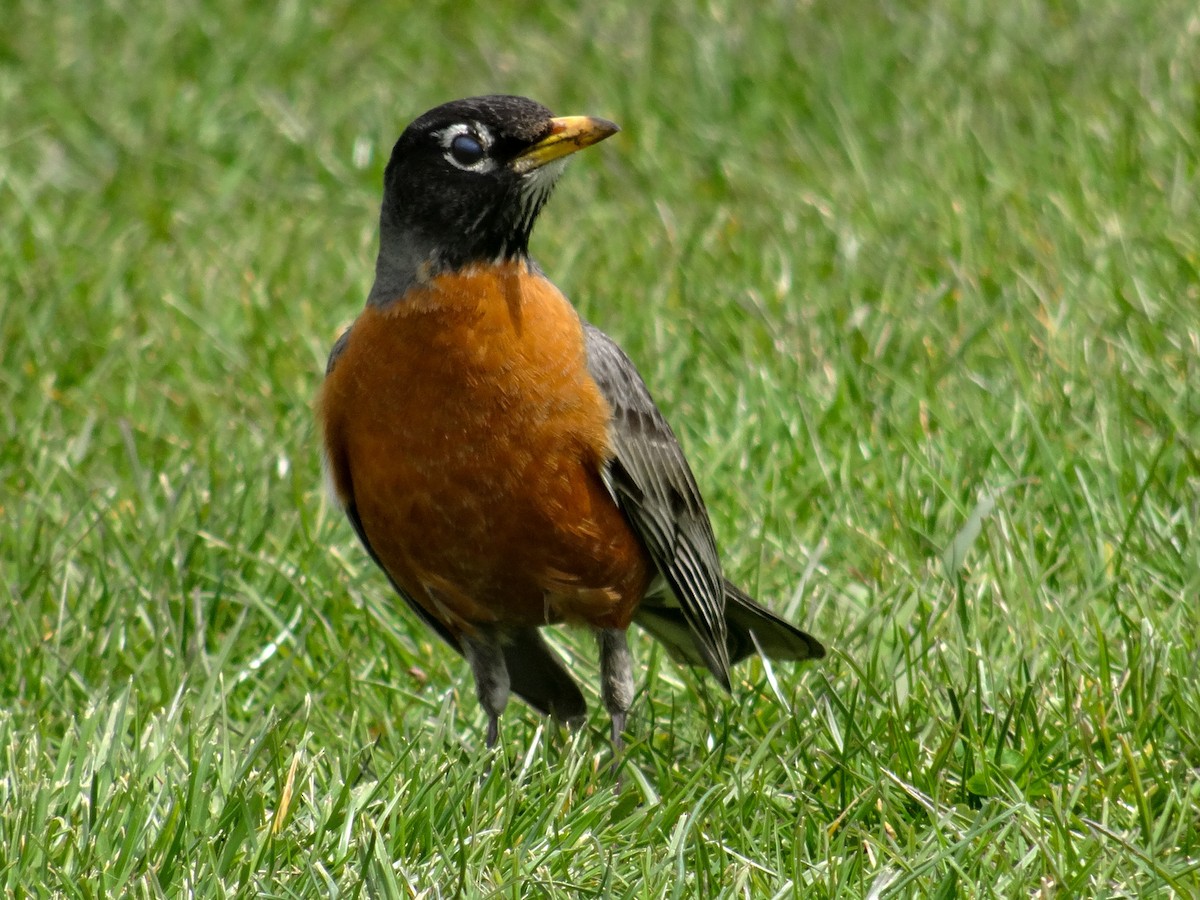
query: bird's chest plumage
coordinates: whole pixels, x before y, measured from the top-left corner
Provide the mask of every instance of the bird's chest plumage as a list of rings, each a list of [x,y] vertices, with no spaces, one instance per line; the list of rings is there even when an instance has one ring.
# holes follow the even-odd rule
[[[500,268],[443,275],[387,307],[369,307],[358,320],[323,389],[322,410],[327,460],[339,499],[354,502],[371,545],[391,575],[411,596],[448,624],[465,628],[500,617],[537,623],[563,619],[627,620],[646,585],[644,553],[602,483],[601,469],[609,457],[609,408],[587,370],[582,327],[573,309],[552,284],[515,263]]]

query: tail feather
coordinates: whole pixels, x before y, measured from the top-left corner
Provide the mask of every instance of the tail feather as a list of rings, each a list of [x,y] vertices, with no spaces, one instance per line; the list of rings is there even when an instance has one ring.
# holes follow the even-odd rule
[[[772,659],[793,661],[823,658],[826,650],[818,640],[783,619],[753,599],[745,592],[727,580],[724,584],[728,656],[731,663],[737,663],[761,650]],[[635,616],[635,622],[664,645],[675,660],[691,665],[708,667],[708,663],[698,648],[683,613],[672,596],[666,595],[645,598]]]
[[[537,710],[562,722],[573,724],[585,718],[587,710],[586,703],[578,686],[568,673],[562,660],[545,642],[538,628],[524,628],[505,632],[502,642],[502,646],[511,689]]]
[[[726,617],[730,660],[735,663],[761,650],[769,658],[779,660],[819,659],[825,656],[825,648],[818,640],[789,623],[756,601],[742,590],[725,580]]]

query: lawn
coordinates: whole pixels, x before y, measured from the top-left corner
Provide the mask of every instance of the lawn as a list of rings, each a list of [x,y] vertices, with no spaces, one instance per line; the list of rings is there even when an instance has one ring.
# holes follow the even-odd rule
[[[651,0],[635,4],[355,4],[8,0],[0,33],[0,879],[5,896],[742,897],[1188,897],[1200,891],[1200,13],[1185,0],[843,2]],[[575,160],[534,234],[533,254],[586,315],[624,344],[674,425],[706,494],[729,575],[828,644],[821,663],[739,667],[732,697],[638,636],[638,685],[622,786],[615,791],[592,640],[559,633],[593,708],[587,729],[568,735],[513,702],[492,757],[466,666],[398,604],[323,491],[312,408],[330,343],[361,306],[372,279],[380,180],[392,141],[411,117],[448,98],[495,91],[529,94],[560,112],[605,115],[624,131]]]

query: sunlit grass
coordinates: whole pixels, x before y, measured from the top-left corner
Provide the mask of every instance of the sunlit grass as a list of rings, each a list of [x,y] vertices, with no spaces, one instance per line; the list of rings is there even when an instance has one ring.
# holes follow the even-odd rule
[[[1193,896],[1200,890],[1200,679],[1197,675],[1200,577],[1200,226],[1200,18],[1185,2],[981,5],[963,0],[910,9],[881,3],[647,4],[527,13],[520,5],[11,4],[0,39],[0,629],[0,885],[13,896],[777,896]],[[526,92],[561,112],[606,115],[624,130],[574,163],[534,235],[534,251],[554,280],[631,353],[683,441],[705,491],[730,574],[827,642],[832,655],[817,665],[740,668],[733,698],[638,639],[639,683],[622,791],[615,791],[590,639],[560,636],[596,712],[584,732],[561,734],[514,702],[495,761],[482,750],[482,722],[464,665],[399,608],[322,490],[310,407],[333,336],[360,308],[371,279],[379,179],[392,140],[410,118],[444,99],[491,90]]]

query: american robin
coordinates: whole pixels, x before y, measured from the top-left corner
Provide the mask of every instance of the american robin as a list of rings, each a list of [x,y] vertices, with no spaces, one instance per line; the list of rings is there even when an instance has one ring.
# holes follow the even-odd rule
[[[366,549],[413,611],[468,660],[488,722],[486,743],[493,746],[511,689],[543,713],[571,723],[587,712],[580,690],[538,629],[553,622],[587,626],[598,638],[603,701],[611,716],[613,743],[618,749],[633,694],[632,662],[625,631],[635,621],[684,662],[705,666],[728,691],[730,666],[757,651],[782,660],[823,657],[823,645],[763,607],[724,578],[707,510],[679,443],[629,358],[607,335],[585,321],[527,254],[531,230],[570,154],[615,134],[617,125],[596,117],[557,117],[537,102],[514,96],[485,96],[447,103],[420,116],[399,136],[385,172],[375,279],[364,310],[331,350],[318,409],[326,468],[333,492]]]

